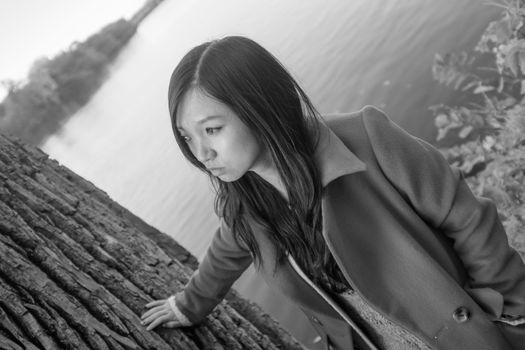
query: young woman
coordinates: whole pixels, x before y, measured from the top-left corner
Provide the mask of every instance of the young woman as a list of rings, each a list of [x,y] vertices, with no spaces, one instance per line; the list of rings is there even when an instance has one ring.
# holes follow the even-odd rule
[[[427,143],[405,132],[375,107],[366,107],[355,113],[333,116],[323,121],[303,91],[286,70],[270,53],[252,40],[241,37],[228,37],[194,47],[175,68],[169,86],[169,108],[175,137],[186,159],[210,176],[216,187],[216,209],[221,223],[201,264],[183,291],[167,299],[151,302],[142,318],[149,330],[161,324],[168,327],[193,325],[203,320],[222,299],[232,284],[252,262],[266,282],[296,302],[322,336],[327,348],[336,349],[368,348],[373,349],[525,349],[525,267],[520,257],[509,245],[494,204],[486,198],[475,198],[457,170],[450,167],[440,152]]]

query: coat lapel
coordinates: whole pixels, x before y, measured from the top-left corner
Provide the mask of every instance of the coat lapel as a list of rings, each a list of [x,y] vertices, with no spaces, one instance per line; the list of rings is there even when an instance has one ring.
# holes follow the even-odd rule
[[[357,172],[366,170],[366,166],[335,134],[327,125],[321,122],[319,130],[319,139],[316,148],[314,157],[321,177],[322,186],[325,187],[332,181],[339,177]]]

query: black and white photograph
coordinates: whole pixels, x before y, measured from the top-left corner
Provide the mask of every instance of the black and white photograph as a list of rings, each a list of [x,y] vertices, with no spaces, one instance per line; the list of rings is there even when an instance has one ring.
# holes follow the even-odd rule
[[[525,350],[525,0],[266,0],[46,0],[4,0],[0,7],[0,350],[201,350]]]

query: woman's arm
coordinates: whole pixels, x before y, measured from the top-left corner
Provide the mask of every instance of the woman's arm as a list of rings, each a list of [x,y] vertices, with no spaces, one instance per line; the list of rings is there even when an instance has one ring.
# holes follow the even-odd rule
[[[504,299],[503,314],[516,315],[525,315],[525,267],[519,254],[509,246],[507,237],[494,204],[491,200],[473,195],[458,169],[452,168],[441,153],[430,144],[409,134],[392,122],[384,113],[373,107],[366,107],[363,111],[363,120],[379,165],[388,179],[428,224],[440,230],[454,241],[454,248],[461,259],[471,278],[471,286],[480,288],[489,287],[500,293]]]
[[[202,321],[224,297],[232,285],[252,262],[252,257],[249,251],[237,244],[230,229],[221,218],[221,224],[215,233],[211,243],[204,258],[190,279],[184,290],[165,300],[150,303],[145,306],[157,308],[156,312],[152,309],[143,315],[144,324],[149,324],[148,329],[152,329],[160,323],[166,322],[166,326],[184,326],[198,323]],[[165,315],[161,322],[153,323],[163,315]]]

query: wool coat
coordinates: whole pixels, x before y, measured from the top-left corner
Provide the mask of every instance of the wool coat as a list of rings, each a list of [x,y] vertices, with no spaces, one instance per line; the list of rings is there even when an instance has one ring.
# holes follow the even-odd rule
[[[397,325],[417,336],[432,349],[496,350],[525,349],[525,325],[512,326],[497,320],[503,315],[525,315],[525,267],[518,253],[510,247],[494,203],[488,199],[474,196],[464,180],[460,171],[450,166],[440,152],[428,143],[407,133],[376,108],[368,106],[357,112],[335,116],[322,125],[315,156],[322,180],[322,233],[327,245],[348,282],[369,306]],[[202,262],[182,292],[175,296],[176,305],[191,322],[198,323],[221,301],[232,284],[254,260],[247,248],[236,242],[230,229],[222,221]],[[298,275],[288,262],[275,266],[275,249],[254,220],[252,228],[263,257],[255,268],[271,287],[277,289],[294,301],[307,315],[327,346],[333,349],[352,349],[352,329],[325,299]]]

